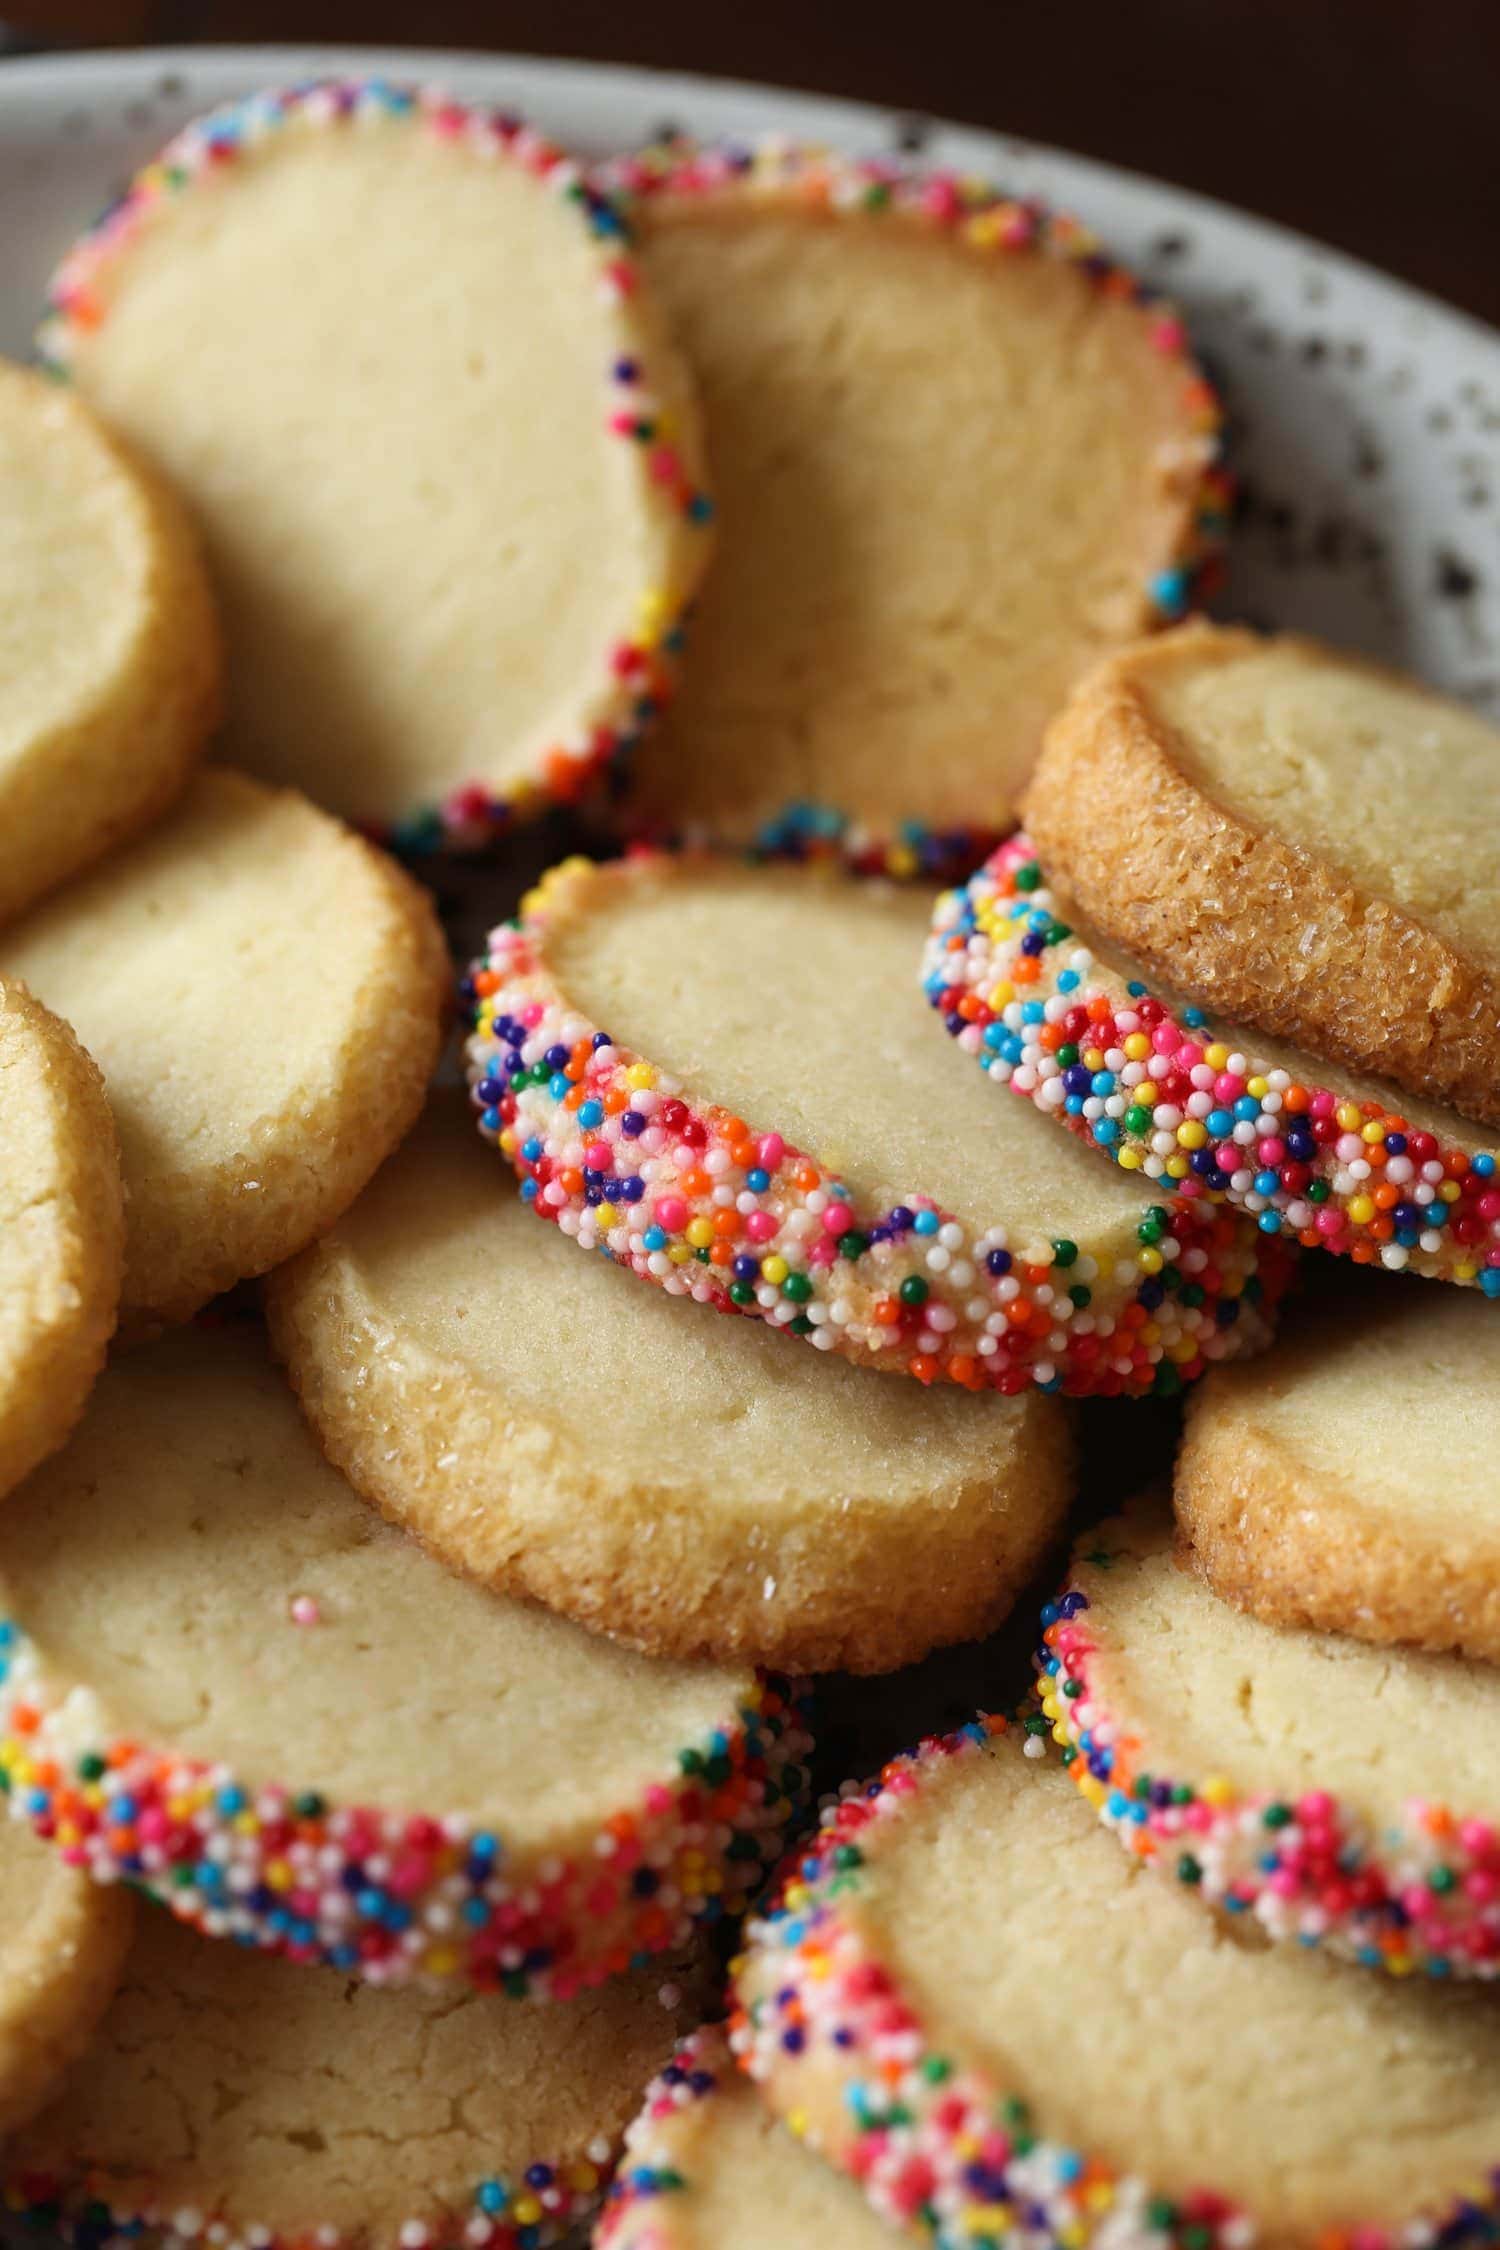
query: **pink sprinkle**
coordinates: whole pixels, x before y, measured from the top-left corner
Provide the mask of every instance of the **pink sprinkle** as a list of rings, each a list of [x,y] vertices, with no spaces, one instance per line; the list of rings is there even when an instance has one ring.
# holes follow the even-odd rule
[[[676,1194],[657,1198],[654,1208],[656,1221],[666,1232],[673,1233],[681,1231],[688,1222],[688,1206],[684,1199]]]
[[[853,1214],[848,1206],[835,1203],[827,1208],[823,1215],[823,1227],[828,1234],[836,1237],[852,1230],[854,1222]]]
[[[307,1595],[300,1595],[293,1599],[290,1606],[291,1621],[300,1626],[310,1627],[322,1622],[322,1613],[319,1605],[315,1598]]]
[[[777,1222],[771,1214],[763,1211],[758,1211],[750,1213],[746,1220],[746,1232],[752,1241],[763,1242],[770,1240],[777,1231]]]
[[[781,1161],[785,1153],[785,1142],[780,1134],[772,1133],[762,1137],[757,1144],[757,1153],[761,1167],[767,1170],[773,1170]]]

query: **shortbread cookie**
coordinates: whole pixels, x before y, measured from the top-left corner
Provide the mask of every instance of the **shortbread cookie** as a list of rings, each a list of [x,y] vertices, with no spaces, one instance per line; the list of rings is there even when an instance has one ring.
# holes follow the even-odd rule
[[[418,1113],[439,1049],[451,970],[429,899],[391,862],[300,798],[214,768],[196,778],[178,809],[153,832],[0,936],[0,962],[71,1023],[102,1068],[118,1128],[128,1207],[123,1311],[133,1323],[184,1318],[236,1280],[262,1272],[319,1233],[354,1197]]]
[[[891,2236],[854,2187],[802,2149],[741,2072],[736,2071],[723,2032],[709,2028],[688,2038],[649,2090],[644,2110],[627,2132],[624,2156],[594,2237],[596,2250],[889,2250]]]
[[[1258,1378],[1216,1382],[1189,1421],[1175,1472],[1174,1503],[1199,1567],[1218,1593],[1274,1624],[1303,1625],[1382,1643],[1403,1641],[1500,1663],[1500,1319],[1479,1299],[1371,1283],[1344,1302],[1308,1308]]]
[[[105,1373],[73,1442],[11,1499],[0,1526],[0,1611],[10,1622],[0,1695],[0,1764],[13,1809],[95,1877],[138,1881],[206,1930],[388,1982],[414,1973],[463,1978],[512,1993],[566,1997],[740,1903],[778,1849],[807,1742],[789,1692],[747,1670],[650,1663],[531,1606],[498,1599],[450,1574],[361,1503],[319,1453],[257,1330],[242,1323],[184,1332],[128,1355]]]
[[[1500,2025],[1487,1990],[1395,1984],[1349,1964],[1272,1945],[1129,1861],[1051,1762],[1028,1768],[1016,1744],[987,1733],[984,1722],[888,1766],[879,1785],[848,1797],[792,1876],[739,1967],[735,2048],[774,2106],[828,2158],[860,2179],[878,2214],[924,2240],[955,2245],[1009,2237],[1024,2209],[1028,2245],[1227,2250],[1258,2240],[1290,2250],[1488,2242],[1500,2215]]]
[[[1254,1215],[1262,1231],[1294,1233],[1300,1245],[1474,1287],[1500,1300],[1500,1158],[1492,1135],[1456,1115],[1150,989],[1135,965],[1080,924],[1070,901],[1050,885],[1027,836],[1005,843],[966,884],[939,897],[924,962],[925,989],[949,1031],[995,1082],[1023,1096],[1131,1174],[1162,1182],[1178,1196],[1222,1198]]]
[[[1174,1552],[1170,1511],[1157,1495],[1085,1535],[1063,1593],[1045,1609],[1039,1684],[1042,1710],[1084,1795],[1134,1854],[1232,1913],[1251,1913],[1271,1935],[1329,1947],[1394,1972],[1497,1976],[1500,1962],[1500,1669],[1460,1658],[1369,1647],[1349,1638],[1269,1625],[1227,1606]]]
[[[20,985],[0,979],[0,1499],[65,1438],[82,1409],[114,1329],[123,1258],[124,1216],[116,1134],[98,1071],[71,1031]]]
[[[965,1059],[932,1033],[916,975],[929,910],[924,897],[818,870],[642,856],[609,868],[567,862],[525,904],[520,925],[500,928],[472,978],[476,1025],[467,1065],[484,1133],[496,1139],[541,1215],[677,1294],[760,1317],[856,1359],[920,1377],[1016,1391],[1033,1382],[1082,1394],[1175,1389],[1212,1359],[1259,1344],[1286,1272],[1285,1253],[1236,1213],[1168,1210],[1016,1104],[998,1105]]]
[[[1225,507],[1216,461],[1219,411],[1171,308],[1110,265],[1081,226],[964,177],[907,177],[889,163],[774,143],[753,152],[674,145],[606,168],[631,205],[646,268],[702,385],[721,526],[719,552],[693,619],[690,663],[674,713],[631,771],[627,808],[637,824],[731,841],[884,850],[895,867],[927,866],[1006,827],[1052,711],[1095,658],[1187,603]]]
[[[756,1324],[694,1321],[601,1258],[583,1259],[500,1181],[457,1096],[438,1105],[331,1233],[270,1280],[268,1307],[274,1339],[326,1452],[361,1492],[451,1565],[497,1588],[521,1593],[660,1656],[748,1658],[793,1670],[894,1670],[942,1642],[977,1637],[998,1625],[1061,1522],[1072,1491],[1072,1443],[1066,1408],[1038,1394],[970,1399],[947,1388],[916,1396],[873,1371],[788,1350]]]
[[[1481,1123],[1500,1126],[1500,733],[1471,713],[1402,676],[1309,641],[1195,624],[1103,664],[1054,723],[1026,800],[1027,825],[1044,862],[1092,927],[1156,975],[1223,1013],[1453,1106]]]
[[[43,2107],[76,2057],[82,2052],[111,1998],[130,1940],[133,1916],[128,1896],[91,1883],[13,1822],[0,1825],[0,2138],[10,2134]]]
[[[223,2250],[539,2250],[560,2241],[595,2208],[643,2085],[695,2014],[696,1972],[673,1978],[650,1964],[562,2007],[516,2007],[481,1993],[371,1992],[327,1970],[310,1971],[206,1940],[154,1907],[143,1912],[123,1983],[94,2046],[58,2099],[4,2154],[9,2200],[78,2241],[148,2238],[170,2250],[210,2244]]]
[[[229,745],[237,763],[415,845],[483,842],[542,797],[571,798],[644,727],[668,689],[679,619],[710,547],[694,399],[617,214],[562,152],[512,118],[370,81],[262,93],[187,127],[59,269],[41,342],[43,353],[176,479],[200,519],[225,620],[230,659]]]
[[[220,712],[220,660],[217,624],[195,539],[180,505],[161,480],[135,461],[87,407],[41,375],[0,360],[0,922],[5,922],[159,815],[177,795]]]

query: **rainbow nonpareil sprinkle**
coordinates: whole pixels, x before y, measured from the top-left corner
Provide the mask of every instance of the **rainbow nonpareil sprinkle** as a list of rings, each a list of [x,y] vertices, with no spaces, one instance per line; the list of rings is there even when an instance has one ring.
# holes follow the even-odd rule
[[[975,1234],[919,1190],[888,1206],[869,1208],[839,1177],[791,1145],[771,1122],[751,1123],[689,1093],[649,1059],[619,1045],[577,1010],[548,965],[548,926],[580,908],[595,883],[645,881],[672,863],[645,855],[610,870],[573,860],[554,870],[524,904],[520,925],[498,928],[465,986],[473,1023],[466,1064],[480,1129],[521,1176],[523,1197],[587,1249],[601,1249],[644,1279],[716,1309],[762,1319],[822,1348],[917,1377],[1015,1393],[1033,1384],[1078,1395],[1173,1392],[1210,1362],[1259,1345],[1290,1273],[1285,1254],[1233,1214],[1205,1206],[1179,1215],[1145,1201],[1129,1253],[1102,1268],[1085,1242],[1013,1240],[1000,1224]]]
[[[512,1857],[505,1837],[472,1818],[374,1810],[272,1785],[251,1785],[225,1766],[117,1736],[75,1684],[53,1677],[20,1627],[0,1621],[0,1787],[11,1812],[93,1879],[138,1884],[200,1930],[382,1983],[453,1978],[515,1997],[565,1999],[683,1941],[693,1927],[739,1912],[776,1858],[806,1794],[807,1701],[801,1688],[763,1674],[751,1701],[703,1741],[682,1746],[675,1775],[647,1784],[575,1852]]]
[[[1352,1095],[1332,1065],[1312,1064],[1300,1075],[1256,1057],[1254,1032],[1226,1032],[1192,1004],[1160,999],[1143,982],[1104,965],[1070,924],[1024,834],[1008,841],[966,885],[939,898],[923,966],[926,994],[953,1036],[998,1085],[1020,1095],[1129,1172],[1181,1203],[1227,1201],[1252,1216],[1260,1232],[1381,1266],[1471,1286],[1500,1302],[1500,1152],[1482,1148],[1477,1127],[1459,1144],[1460,1120],[1447,1139],[1414,1125],[1392,1104]]]
[[[615,343],[601,367],[601,427],[631,449],[643,506],[705,535],[714,513],[656,396],[651,368],[641,357],[629,308],[639,288],[638,267],[622,213],[566,152],[512,114],[457,102],[437,90],[367,79],[318,81],[259,93],[213,112],[183,128],[72,247],[51,282],[37,346],[44,365],[59,378],[70,378],[80,342],[108,324],[112,297],[133,246],[189,194],[224,191],[239,165],[265,156],[295,129],[417,130],[486,164],[511,165],[574,211],[595,259],[601,303],[617,308]],[[671,694],[682,643],[683,615],[707,544],[683,582],[642,587],[632,621],[601,653],[600,676],[587,686],[566,736],[537,745],[528,776],[499,793],[482,779],[457,785],[437,804],[415,808],[394,825],[370,824],[381,840],[407,852],[481,848],[548,803],[574,803],[641,738]]]
[[[1314,1945],[1396,1975],[1500,1977],[1500,1819],[1460,1813],[1438,1802],[1412,1801],[1379,1829],[1327,1790],[1243,1791],[1219,1774],[1165,1774],[1111,1705],[1097,1678],[1103,1628],[1084,1588],[1072,1582],[1042,1611],[1042,1644],[1036,1657],[1041,1717],[1026,1724],[1050,1730],[1082,1795],[1131,1852],[1231,1914],[1251,1916],[1274,1937]],[[1108,1572],[1109,1556],[1102,1552],[1087,1557],[1090,1568]]]
[[[837,2145],[820,2136],[818,2152],[856,2180],[882,2221],[941,2250],[1226,2250],[1251,2250],[1258,2232],[1251,2214],[1208,2187],[1171,2198],[1081,2147],[1066,2145],[1047,2135],[1042,2097],[1028,2100],[933,2040],[923,2011],[873,1944],[859,1907],[867,1861],[879,1851],[882,1831],[950,1760],[980,1757],[1007,1721],[988,1717],[891,1762],[877,1780],[825,1813],[822,1835],[785,1877],[770,1911],[748,1925],[749,1952],[736,1967],[737,2001],[730,2037],[737,2060],[757,2082],[773,2083],[805,2067],[830,2068],[843,2089]],[[1318,2230],[1320,2250],[1465,2250],[1494,2242],[1500,2227],[1499,2166],[1444,2218]],[[794,2130],[812,2132],[807,2115],[779,2099],[777,2109]],[[1087,2007],[1086,1996],[1058,1994],[1058,2006]]]
[[[673,2239],[671,2225],[656,2223],[663,2208],[691,2193],[691,2184],[676,2167],[672,2145],[673,2126],[682,2116],[717,2093],[734,2070],[721,2032],[709,2027],[687,2037],[648,2089],[641,2113],[627,2131],[624,2153],[595,2234],[595,2250],[609,2250],[627,2239],[631,2250],[669,2250]]]

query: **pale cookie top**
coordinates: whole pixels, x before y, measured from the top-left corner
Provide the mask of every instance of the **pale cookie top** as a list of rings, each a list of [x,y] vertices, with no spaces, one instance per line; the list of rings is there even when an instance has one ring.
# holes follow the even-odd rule
[[[267,779],[294,783],[348,817],[403,824],[409,841],[478,840],[542,792],[570,797],[641,724],[659,690],[663,654],[709,550],[692,392],[615,214],[542,136],[499,116],[371,82],[264,94],[193,124],[134,182],[125,204],[68,256],[54,284],[43,350],[178,482],[202,524],[229,639],[231,753]]]
[[[707,2029],[686,2041],[648,2092],[644,2109],[629,2130],[621,2172],[595,2236],[596,2250],[814,2250],[888,2250],[893,2238],[851,2184],[802,2147],[734,2064],[722,2032]]]
[[[1067,1499],[1069,1457],[1065,1407],[1041,1396],[968,1398],[951,1389],[917,1393],[838,1359],[822,1365],[748,1321],[697,1322],[600,1258],[581,1258],[501,1180],[456,1096],[437,1103],[348,1214],[269,1285],[272,1328],[322,1442],[357,1485],[449,1562],[665,1653],[732,1649],[802,1670],[859,1657],[893,1663],[987,1618],[1023,1575]]]
[[[125,1305],[137,1316],[183,1317],[216,1292],[292,1253],[351,1199],[416,1112],[437,1053],[448,975],[446,951],[429,901],[395,866],[293,792],[276,792],[223,769],[200,773],[173,814],[152,832],[0,936],[0,962],[71,1023],[102,1067],[120,1136],[129,1212]]]
[[[1361,1969],[1276,1947],[1216,1916],[1124,1855],[1053,1765],[1028,1766],[1015,1744],[964,1737],[889,1770],[879,1797],[851,1802],[820,1854],[817,1873],[757,1935],[739,1978],[752,2017],[737,2036],[778,2108],[794,2106],[846,2163],[867,2162],[876,2197],[893,2186],[878,2136],[891,2100],[912,2107],[901,2160],[926,2155],[938,2170],[932,2200],[977,2230],[984,2205],[1027,2188],[1037,2201],[1040,2239],[1162,2245],[1194,2222],[1196,2193],[1228,2199],[1200,2217],[1210,2243],[1235,2243],[1246,2222],[1266,2244],[1311,2245],[1359,2226],[1389,2246],[1417,2219],[1437,2226],[1493,2179],[1500,2128],[1500,2024],[1485,1994],[1412,1983],[1402,1989]],[[981,2113],[999,2142],[977,2177],[965,2168]],[[1114,2183],[1108,2220],[1075,2183]],[[881,2034],[894,2015],[912,2023],[914,2038],[893,2050]],[[1025,2130],[1034,2145],[1024,2159],[1006,2135]]]
[[[601,884],[593,909],[560,927],[549,950],[561,986],[584,1013],[697,1092],[754,1122],[771,1124],[874,1204],[920,1188],[976,1233],[1001,1221],[1019,1247],[1066,1233],[1103,1259],[1127,1252],[1147,1198],[1016,1107],[998,1106],[963,1061],[935,1040],[924,1017],[918,977],[929,903],[920,893],[822,880],[800,869],[721,867],[662,871],[660,878]]]
[[[14,1821],[0,1818],[0,2132],[9,2134],[41,2108],[76,2055],[81,2052],[111,1996],[133,1929],[133,1908],[124,1893],[104,1889],[68,1867]]]
[[[373,1993],[330,1972],[281,1963],[199,1937],[156,1907],[143,1912],[124,1981],[93,2049],[53,2106],[7,2151],[7,2183],[25,2201],[55,2201],[67,2216],[102,2202],[120,2224],[143,2220],[175,2245],[214,2222],[231,2250],[313,2241],[388,2250],[484,2241],[503,2249],[554,2242],[589,2206],[641,2088],[691,2014],[689,1999],[658,1964],[558,2008],[520,2008],[476,1994]]]
[[[1140,644],[1095,668],[1053,721],[1026,799],[1026,822],[1046,865],[1095,928],[1194,1000],[1496,1126],[1500,1114],[1500,733],[1412,680],[1313,642],[1197,623]]]
[[[124,1226],[119,1162],[114,1129],[97,1069],[70,1031],[21,985],[0,979],[0,1497],[64,1437],[83,1405],[114,1326],[123,1254]]]
[[[16,1810],[102,1881],[134,1880],[205,1931],[393,1985],[424,1975],[557,2002],[687,1940],[694,1923],[734,1909],[774,1860],[807,1786],[803,1696],[782,1680],[737,1669],[651,1662],[556,1616],[458,1578],[362,1504],[321,1454],[255,1330],[234,1322],[195,1329],[128,1355],[106,1375],[75,1442],[24,1487],[0,1539],[0,1613],[10,1621],[0,1677],[0,1768]]]
[[[904,850],[917,830],[1003,829],[1052,711],[1095,656],[1184,605],[1216,495],[1204,487],[1216,444],[1217,405],[1189,357],[1177,316],[1108,265],[1082,227],[967,179],[906,177],[888,165],[776,143],[753,152],[668,147],[606,169],[632,199],[645,266],[702,384],[721,530],[719,552],[692,621],[691,654],[679,703],[632,773],[631,806],[642,820],[742,840],[790,818],[792,832],[825,836],[813,813],[842,816],[856,839]]]
[[[1286,1254],[1236,1214],[1160,1204],[1017,1105],[1004,1116],[962,1056],[934,1036],[918,981],[927,904],[913,892],[820,867],[752,866],[702,855],[639,854],[604,868],[576,859],[553,869],[523,904],[518,922],[494,930],[464,989],[474,1011],[466,1064],[483,1134],[496,1140],[541,1215],[675,1294],[754,1315],[868,1364],[981,1388],[1055,1387],[1084,1394],[1178,1388],[1211,1358],[1255,1347],[1286,1280]]]
[[[1227,660],[1164,666],[1149,680],[1147,703],[1170,734],[1171,754],[1183,772],[1224,808],[1341,869],[1373,898],[1389,898],[1494,970],[1500,970],[1500,732],[1468,710],[1409,680],[1309,643],[1286,638],[1252,645]]]
[[[218,704],[218,649],[207,589],[188,524],[174,499],[136,463],[86,406],[37,373],[0,361],[0,832],[0,920],[7,919],[147,821],[176,795],[213,722]]]
[[[223,1766],[251,1791],[273,1782],[351,1804],[491,1821],[515,1852],[562,1846],[640,1796],[751,1693],[749,1674],[646,1662],[537,1609],[495,1598],[444,1570],[362,1504],[322,1458],[253,1328],[187,1332],[126,1356],[105,1374],[73,1443],[22,1490],[0,1522],[0,1608],[20,1625],[45,1672],[75,1689],[80,1730]]]
[[[1041,1706],[1081,1791],[1130,1850],[1217,1904],[1254,1915],[1274,1936],[1331,1944],[1369,1964],[1434,1974],[1500,1974],[1500,1672],[1494,1666],[1265,1623],[1228,1605],[1175,1553],[1169,1510],[1156,1494],[1083,1536],[1064,1593],[1046,1609],[1038,1663]]]

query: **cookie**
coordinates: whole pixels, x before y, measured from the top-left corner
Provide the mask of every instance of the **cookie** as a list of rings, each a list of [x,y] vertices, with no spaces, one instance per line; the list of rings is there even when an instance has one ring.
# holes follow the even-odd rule
[[[1223,1199],[1253,1215],[1262,1232],[1294,1234],[1299,1245],[1473,1287],[1500,1300],[1500,1158],[1491,1135],[1457,1115],[1149,989],[1137,966],[1080,924],[1071,902],[1050,884],[1027,836],[1008,841],[963,887],[940,895],[924,962],[927,994],[948,1030],[998,1085],[1009,1086],[1131,1174],[1158,1181],[1180,1197]]]
[[[370,1991],[327,1970],[310,1971],[206,1940],[155,1907],[143,1912],[122,1985],[93,2048],[55,2103],[5,2152],[3,2170],[9,2202],[80,2244],[147,2237],[167,2250],[208,2243],[216,2250],[471,2250],[544,2250],[595,2208],[641,2088],[695,2014],[693,1980],[650,1964],[562,2007],[516,2007],[480,1993]]]
[[[1186,989],[1203,1005],[1456,1109],[1479,1123],[1500,1127],[1500,732],[1410,679],[1309,641],[1194,623],[1103,664],[1054,722],[1026,799],[1026,824],[1043,861],[1091,926],[1157,977]]]
[[[1259,1344],[1287,1272],[1286,1254],[1235,1213],[1171,1210],[1096,1162],[1018,1104],[998,1106],[965,1059],[931,1031],[917,977],[929,906],[921,896],[819,870],[642,855],[615,867],[565,863],[524,904],[520,923],[497,930],[471,979],[475,1026],[467,1061],[482,1132],[496,1140],[540,1214],[674,1293],[755,1316],[857,1360],[920,1377],[1017,1392],[1031,1383],[1079,1394],[1174,1390],[1214,1358]]]
[[[324,1449],[357,1489],[449,1564],[496,1588],[524,1594],[659,1656],[749,1658],[791,1670],[894,1670],[944,1641],[979,1637],[1000,1622],[1061,1522],[1072,1490],[1072,1435],[1065,1407],[1038,1394],[970,1399],[946,1387],[921,1396],[840,1360],[821,1365],[753,1324],[695,1321],[600,1258],[583,1259],[504,1186],[457,1097],[438,1103],[349,1214],[267,1285],[271,1332]]]
[[[0,902],[0,923],[10,919],[161,814],[180,791],[219,714],[221,698],[218,628],[196,540],[181,506],[160,478],[146,471],[85,405],[36,373],[0,360]]]
[[[126,1894],[101,1888],[67,1867],[20,1827],[6,1822],[0,1826],[0,2135],[9,2135],[43,2107],[86,2044],[110,2000],[130,1941],[133,1916]]]
[[[629,771],[625,810],[635,825],[716,840],[871,855],[900,870],[976,860],[985,834],[1003,833],[1052,711],[1094,659],[1187,603],[1223,518],[1225,483],[1215,469],[1220,414],[1172,308],[1111,264],[1077,222],[958,175],[910,176],[891,163],[773,142],[756,149],[668,146],[605,169],[628,201],[644,267],[691,359],[703,394],[722,536],[693,618],[690,661],[673,714]]]
[[[69,254],[54,280],[42,353],[180,484],[203,528],[231,657],[228,740],[235,762],[415,846],[484,843],[542,800],[574,798],[642,730],[669,689],[680,618],[711,544],[694,396],[617,213],[562,151],[511,117],[369,80],[261,93],[188,126]]]
[[[734,2065],[722,2032],[710,2028],[688,2038],[648,2091],[645,2108],[626,2134],[625,2154],[594,2237],[595,2250],[814,2250],[888,2250],[891,2237],[854,2187],[804,2152]]]
[[[523,1603],[504,1601],[451,1575],[361,1503],[319,1453],[253,1326],[189,1330],[128,1355],[105,1373],[73,1442],[11,1499],[0,1524],[0,1612],[11,1622],[0,1687],[0,1767],[13,1811],[99,1879],[135,1881],[210,1932],[388,1983],[419,1973],[524,1995],[567,1997],[741,1904],[777,1851],[808,1742],[791,1692],[747,1669],[655,1664]]]
[[[1200,1570],[1219,1594],[1273,1624],[1309,1626],[1381,1643],[1403,1642],[1500,1663],[1500,1322],[1478,1298],[1373,1284],[1328,1307],[1309,1306],[1258,1379],[1216,1382],[1189,1418],[1174,1477],[1174,1504]]]
[[[1500,1739],[1500,1669],[1459,1658],[1369,1647],[1350,1638],[1270,1625],[1229,1607],[1174,1552],[1170,1511],[1156,1494],[1084,1536],[1063,1592],[1044,1611],[1039,1685],[1042,1711],[1084,1796],[1135,1856],[1233,1914],[1250,1914],[1273,1936],[1331,1948],[1371,1966],[1434,1975],[1500,1975],[1500,1776],[1487,1775],[1492,1743]]]
[[[70,1031],[20,984],[0,980],[0,1499],[65,1438],[83,1407],[114,1329],[123,1257],[124,1215],[115,1131],[98,1070]]]
[[[352,1200],[419,1111],[440,1044],[451,969],[430,900],[396,866],[292,792],[273,790],[219,768],[198,775],[173,813],[150,834],[0,935],[0,969],[25,979],[44,1002],[70,1022],[102,1068],[118,1128],[128,1208],[123,1307],[130,1324],[183,1319],[237,1280],[257,1274],[301,1248]]]
[[[1131,1864],[1051,1761],[1031,1767],[991,1720],[893,1762],[878,1783],[845,1799],[761,1923],[737,1972],[736,2051],[775,2108],[828,2159],[860,2180],[879,2217],[924,2240],[955,2245],[1009,2239],[1022,2225],[1028,2245],[1139,2250],[1234,2250],[1258,2239],[1292,2250],[1377,2250],[1490,2241],[1500,2212],[1500,2028],[1488,1990],[1397,1982],[1329,1958],[1275,1946]]]

